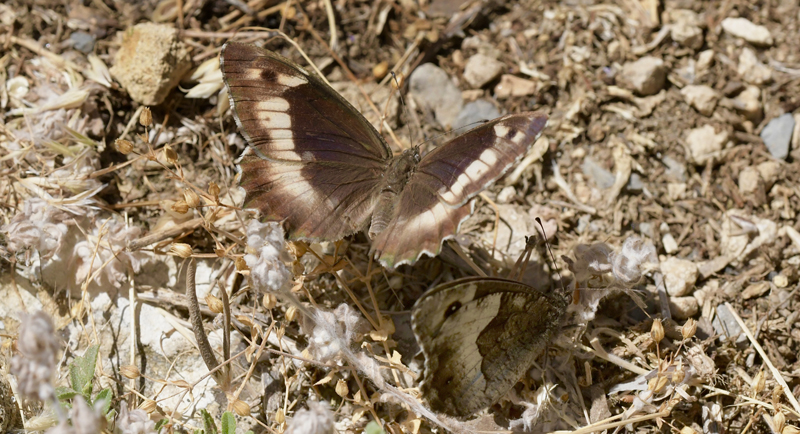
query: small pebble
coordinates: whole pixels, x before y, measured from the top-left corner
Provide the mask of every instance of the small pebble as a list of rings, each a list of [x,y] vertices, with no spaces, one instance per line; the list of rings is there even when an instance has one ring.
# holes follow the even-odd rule
[[[662,89],[665,83],[666,75],[666,69],[662,59],[650,56],[646,56],[634,62],[629,62],[624,65],[617,77],[617,83],[621,86],[644,96],[656,94]]]
[[[771,120],[763,129],[761,133],[761,137],[772,156],[778,159],[785,160],[789,154],[789,147],[795,126],[795,121],[792,113],[786,113]]]
[[[534,94],[536,90],[536,83],[533,81],[525,79],[508,74],[501,75],[500,83],[495,86],[494,93],[497,98],[504,98],[520,96],[525,96]]]
[[[764,181],[768,190],[774,183],[775,183],[782,171],[781,164],[775,161],[767,161],[755,166]]]
[[[86,54],[90,53],[93,51],[95,43],[95,39],[92,35],[79,31],[71,33],[69,39],[75,49]]]
[[[782,274],[778,274],[773,278],[773,282],[777,288],[786,288],[789,284],[789,282],[788,277]]]
[[[669,225],[666,223],[662,223],[659,228],[662,234],[662,243],[666,253],[671,254],[677,252],[679,247],[676,240],[670,232]]]
[[[504,63],[480,53],[472,56],[467,62],[464,72],[464,79],[474,88],[481,88],[498,77],[505,67]]]
[[[685,101],[703,115],[706,116],[711,116],[721,95],[709,86],[705,85],[686,85],[681,91]]]
[[[757,86],[751,85],[747,85],[743,91],[739,95],[734,98],[735,104],[735,108],[747,117],[750,121],[760,121],[763,115],[761,103],[761,89]]]
[[[409,92],[417,102],[433,111],[436,119],[444,128],[450,128],[458,116],[463,106],[463,101],[461,92],[444,70],[431,63],[427,63],[416,68],[409,78]]]
[[[742,291],[741,296],[743,300],[747,300],[758,297],[766,293],[770,288],[769,282],[762,281],[754,284],[750,285]]]
[[[693,162],[698,165],[702,165],[706,164],[708,160],[716,157],[723,148],[729,137],[728,130],[723,130],[716,134],[714,127],[709,124],[690,130],[685,141],[690,151],[690,156]]]
[[[664,275],[667,293],[672,297],[680,297],[688,295],[693,291],[695,283],[698,277],[698,269],[695,263],[691,261],[672,257],[670,257],[661,263],[661,270]]]
[[[516,189],[510,185],[503,188],[498,194],[496,199],[497,203],[505,204],[510,202],[516,195]]]
[[[630,192],[634,192],[635,193],[640,192],[644,189],[644,184],[641,176],[637,173],[631,173],[626,189]]]
[[[755,24],[745,18],[725,18],[721,24],[724,31],[732,36],[741,38],[748,42],[757,45],[765,46],[772,45],[773,39],[769,30],[763,26]]]
[[[674,318],[680,320],[689,319],[687,318],[693,317],[699,313],[699,304],[697,299],[692,296],[686,296],[684,297],[669,297],[669,305],[670,311]]]
[[[714,55],[714,51],[710,49],[702,52],[698,55],[696,66],[696,71],[699,73],[708,70],[713,63]]]
[[[610,188],[614,183],[616,178],[612,173],[604,168],[594,161],[591,157],[587,157],[583,161],[581,168],[584,175],[593,180],[596,186],[602,189]]]
[[[772,79],[772,69],[760,62],[752,49],[745,47],[739,57],[739,62],[737,70],[740,77],[746,82],[757,85],[765,83]]]
[[[453,129],[456,129],[464,127],[473,128],[483,121],[494,119],[500,116],[500,113],[496,106],[489,101],[482,99],[477,100],[466,104],[462,109],[455,120],[452,125]]]
[[[686,47],[693,49],[699,49],[703,44],[703,30],[699,27],[702,22],[697,13],[691,10],[685,9],[671,10],[670,16],[673,23],[670,29],[670,37],[676,42]]]
[[[743,169],[738,176],[738,187],[740,192],[745,195],[751,194],[757,191],[763,184],[763,180],[757,168],[751,166]]]
[[[712,324],[721,341],[724,342],[730,337],[734,338],[737,346],[745,345],[748,341],[748,340],[742,329],[729,309],[726,304],[720,304],[716,309],[716,315],[712,322]]]

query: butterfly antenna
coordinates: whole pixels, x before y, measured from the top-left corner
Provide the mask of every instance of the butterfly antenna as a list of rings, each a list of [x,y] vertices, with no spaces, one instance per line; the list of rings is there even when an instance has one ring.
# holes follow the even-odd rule
[[[553,265],[556,269],[559,275],[559,280],[562,290],[566,295],[566,289],[564,285],[563,276],[562,276],[556,260],[551,249],[546,233],[541,220],[539,217],[536,217],[535,220],[541,228],[543,236],[544,237],[546,246],[553,262]]]
[[[411,119],[411,117],[406,104],[403,97],[403,93],[401,90],[401,86],[398,79],[396,74],[394,71],[390,71],[391,76],[395,83],[398,94],[405,117],[409,120]],[[415,143],[417,141],[411,136],[411,144]],[[413,134],[412,130],[413,129],[409,128],[409,134]],[[409,123],[408,125],[411,125],[410,121]]]
[[[526,236],[526,245],[525,249],[516,262],[509,274],[509,279],[519,281],[523,276],[533,250],[534,244],[534,238],[532,237]]]

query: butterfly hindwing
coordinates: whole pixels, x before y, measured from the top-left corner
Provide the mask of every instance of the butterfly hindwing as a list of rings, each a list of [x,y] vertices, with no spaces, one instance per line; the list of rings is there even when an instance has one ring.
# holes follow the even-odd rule
[[[443,241],[454,236],[462,222],[471,214],[474,203],[468,201],[504,174],[523,157],[529,148],[544,129],[547,118],[543,113],[530,112],[505,116],[486,123],[463,134],[435,149],[423,157],[399,197],[395,215],[386,228],[373,242],[373,250],[378,252],[380,260],[385,266],[392,267],[416,261],[422,253],[438,255]]]
[[[412,312],[412,325],[426,359],[424,378],[421,389],[433,410],[461,418],[465,418],[496,402],[521,378],[537,356],[545,347],[558,327],[567,304],[565,298],[539,291],[527,285],[507,279],[475,277],[457,280],[437,287],[422,296],[416,303]]]
[[[289,237],[295,239],[320,240],[335,240],[362,229],[372,213],[378,188],[392,152],[370,123],[341,96],[320,79],[287,59],[269,51],[246,44],[231,42],[225,45],[221,54],[221,67],[237,123],[250,145],[240,161],[242,172],[241,186],[247,191],[246,206],[260,209],[266,219],[283,221]]]

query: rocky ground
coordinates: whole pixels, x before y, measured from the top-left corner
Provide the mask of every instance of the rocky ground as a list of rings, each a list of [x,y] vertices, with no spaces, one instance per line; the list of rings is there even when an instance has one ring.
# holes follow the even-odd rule
[[[800,254],[800,5],[786,0],[768,2],[659,0],[593,1],[335,0],[308,1],[164,0],[160,2],[12,0],[0,5],[0,329],[0,430],[46,431],[54,422],[37,399],[23,399],[9,364],[18,352],[21,314],[44,310],[53,318],[60,349],[55,386],[68,386],[70,365],[92,345],[100,345],[93,392],[111,388],[113,409],[140,407],[169,431],[201,429],[203,408],[217,421],[226,409],[236,413],[240,432],[366,432],[406,433],[454,431],[757,433],[796,433],[800,411],[800,329],[797,325]],[[382,270],[368,259],[369,241],[363,233],[335,243],[278,245],[269,272],[285,273],[284,289],[266,293],[252,280],[263,268],[247,259],[258,247],[245,248],[254,211],[240,209],[245,194],[237,186],[235,162],[246,146],[234,123],[217,59],[222,45],[231,38],[263,45],[307,66],[302,53],[382,132],[396,152],[422,142],[427,150],[483,120],[521,111],[540,110],[550,116],[546,131],[519,165],[483,193],[452,249],[396,270]],[[486,273],[504,276],[525,247],[525,235],[539,233],[535,218],[541,217],[561,274],[540,245],[524,281],[539,288],[554,288],[553,275],[578,288],[567,320],[543,357],[504,399],[473,420],[461,421],[426,413],[418,390],[423,360],[408,321],[414,301],[432,285],[475,274],[455,252],[461,249]],[[221,357],[226,328],[220,300],[230,297],[230,385],[222,384],[201,357],[180,267],[189,254],[197,260],[196,290],[209,342]],[[623,245],[638,236],[658,256],[643,258]],[[616,273],[627,260],[646,276],[635,283]],[[591,264],[598,251],[610,263]],[[321,431],[302,424],[315,419]]]

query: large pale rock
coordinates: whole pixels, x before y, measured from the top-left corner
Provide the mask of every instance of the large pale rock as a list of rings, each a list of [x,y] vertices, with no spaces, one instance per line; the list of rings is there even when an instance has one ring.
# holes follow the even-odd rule
[[[661,270],[664,276],[667,293],[672,297],[681,297],[689,295],[694,290],[694,286],[699,274],[698,268],[694,262],[673,257],[670,257],[661,263]]]
[[[722,21],[721,26],[725,32],[733,36],[741,38],[753,44],[765,46],[772,45],[773,39],[770,32],[766,27],[755,24],[745,18],[727,18]]]
[[[617,83],[621,86],[644,96],[656,94],[663,88],[666,77],[666,69],[662,59],[650,56],[646,56],[634,62],[626,63],[622,68],[617,78]]]
[[[681,91],[685,101],[699,112],[705,116],[711,116],[720,98],[720,94],[707,85],[686,85]]]
[[[417,68],[411,75],[409,92],[417,102],[433,111],[437,121],[445,128],[449,128],[457,118],[463,106],[463,100],[461,92],[444,70],[431,63],[426,63]]]
[[[170,26],[151,23],[143,23],[125,30],[121,46],[115,57],[115,65],[109,69],[111,74],[126,90],[133,100],[141,104],[151,106],[160,104],[191,67],[191,60],[188,49],[180,39],[177,30]]]
[[[464,74],[464,79],[469,83],[472,88],[481,88],[498,77],[505,67],[503,63],[491,57],[479,53],[472,56],[468,61],[465,67]]]
[[[699,165],[703,165],[707,163],[709,159],[716,158],[728,140],[729,134],[727,130],[723,130],[716,134],[714,127],[710,125],[704,125],[704,126],[692,129],[687,135],[686,143],[689,150],[692,162]]]

